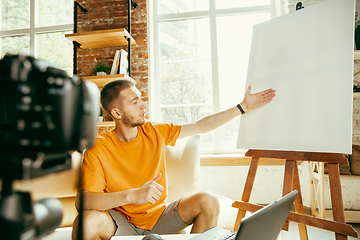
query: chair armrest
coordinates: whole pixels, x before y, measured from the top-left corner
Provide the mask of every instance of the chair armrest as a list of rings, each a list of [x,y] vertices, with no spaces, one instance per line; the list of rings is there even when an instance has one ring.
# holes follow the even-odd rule
[[[200,191],[201,187],[200,155],[199,145],[200,145],[200,135],[195,135],[190,137],[182,139],[179,139],[174,147],[169,146],[165,148],[165,152],[166,166],[168,182],[168,203],[176,199],[195,192]]]

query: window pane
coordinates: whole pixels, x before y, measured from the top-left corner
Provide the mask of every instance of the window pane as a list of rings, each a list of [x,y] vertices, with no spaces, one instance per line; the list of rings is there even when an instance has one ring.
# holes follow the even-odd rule
[[[160,65],[159,72],[161,87],[161,104],[185,104],[196,103],[207,104],[212,103],[211,74],[209,23],[208,19],[193,19],[191,20],[165,22],[159,23]]]
[[[29,47],[30,45],[30,40],[29,36],[18,36],[14,37],[4,37],[0,39],[1,51],[1,58],[7,53],[16,54],[20,54],[29,55],[30,51]]]
[[[0,30],[9,30],[29,28],[30,26],[30,1],[28,0],[2,0],[0,1],[1,7],[1,15]]]
[[[253,28],[253,25],[266,21],[271,19],[270,11],[266,13],[242,14],[237,15],[217,17],[217,30],[218,52],[219,58],[233,58],[239,55],[243,57],[248,57],[250,52],[251,41]]]
[[[165,14],[178,13],[189,12],[198,11],[209,10],[209,0],[159,0],[158,9],[159,14]]]
[[[216,8],[219,9],[235,8],[242,7],[256,6],[265,5],[270,5],[270,0],[216,0]]]
[[[49,33],[37,34],[37,58],[56,64],[59,68],[72,68],[73,64],[73,47],[72,42],[65,38],[65,34],[72,33],[70,32],[52,32],[54,33]]]
[[[210,59],[211,54],[210,47],[210,38],[209,19],[205,19],[187,20],[177,21],[163,22],[159,23],[159,33],[160,57],[160,61],[179,60],[204,59]]]
[[[244,14],[240,15],[217,17],[217,30],[219,74],[220,84],[219,88],[220,94],[220,106],[221,110],[231,107],[240,102],[243,98],[246,86],[245,87],[250,51],[253,25],[271,19],[270,13],[259,13],[255,14]],[[237,141],[239,124],[239,118],[228,123],[221,128],[222,142],[222,148],[229,149],[235,149]],[[223,38],[224,34],[228,37]]]
[[[42,0],[37,0],[37,15],[38,19],[37,24],[38,27],[49,26],[68,24],[72,24],[73,22],[73,0],[58,0],[54,1]]]
[[[210,59],[206,61],[189,61],[165,63],[160,64],[161,95],[161,117],[162,121],[171,122],[178,124],[190,123],[198,120],[203,117],[208,115],[213,112],[212,84],[211,79],[211,64]],[[207,134],[203,134],[201,138],[201,149],[208,149],[213,147],[213,132]]]
[[[193,122],[213,112],[212,82],[210,38],[209,19],[204,17],[203,19],[196,19],[176,21],[164,22],[159,23],[159,38],[160,52],[159,75],[161,90],[161,120],[180,124]],[[213,133],[209,133],[201,136],[201,148],[212,148]]]
[[[217,31],[218,53],[220,88],[220,106],[222,110],[233,105],[236,97],[236,101],[241,101],[245,90],[245,85],[252,37],[253,25],[269,20],[271,18],[270,13],[245,14],[219,17],[217,19]]]
[[[206,61],[185,61],[179,62],[161,63],[159,75],[161,80],[161,104],[164,105],[193,104],[200,105],[212,105],[211,63],[209,59]],[[193,119],[188,121],[198,120],[197,119]]]

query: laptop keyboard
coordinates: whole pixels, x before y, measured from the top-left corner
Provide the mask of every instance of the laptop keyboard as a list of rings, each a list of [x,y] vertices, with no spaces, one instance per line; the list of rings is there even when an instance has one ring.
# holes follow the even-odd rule
[[[236,233],[237,232],[231,232],[231,233],[227,235],[220,239],[223,240],[231,240],[235,239]]]

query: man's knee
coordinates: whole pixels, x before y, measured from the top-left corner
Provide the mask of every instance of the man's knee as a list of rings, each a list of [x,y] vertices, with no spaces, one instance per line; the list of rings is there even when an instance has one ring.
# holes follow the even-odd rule
[[[213,214],[217,216],[218,215],[219,215],[220,210],[220,206],[218,198],[214,195],[208,192],[200,192],[196,194],[195,193],[196,199],[196,200],[201,208],[202,208],[202,210]]]
[[[83,226],[82,230],[84,239],[97,239],[101,238],[101,239],[105,238],[110,239],[114,234],[116,230],[116,227],[110,215],[107,211],[85,210],[83,213],[83,222],[82,226]],[[72,239],[75,240],[79,230],[80,230],[79,225],[79,217],[78,215],[74,222],[73,227]]]
[[[179,206],[186,215],[189,214],[195,214],[197,215],[201,213],[209,214],[215,217],[219,215],[220,209],[220,205],[217,197],[214,195],[208,192],[199,192],[187,197],[183,198],[179,204],[183,206]]]

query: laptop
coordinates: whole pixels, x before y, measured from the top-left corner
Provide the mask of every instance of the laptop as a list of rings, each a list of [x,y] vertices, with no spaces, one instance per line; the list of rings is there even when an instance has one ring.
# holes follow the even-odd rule
[[[283,226],[291,208],[296,197],[299,191],[295,190],[287,195],[259,210],[255,212],[249,216],[242,219],[240,226],[237,232],[235,232],[217,227],[212,228],[190,239],[195,240],[218,240],[222,239],[249,240],[276,240]]]

